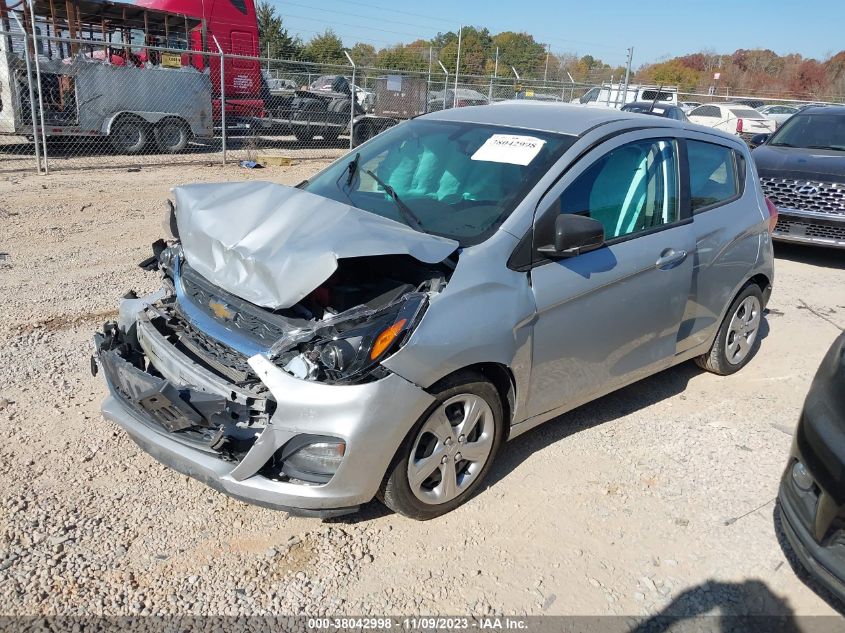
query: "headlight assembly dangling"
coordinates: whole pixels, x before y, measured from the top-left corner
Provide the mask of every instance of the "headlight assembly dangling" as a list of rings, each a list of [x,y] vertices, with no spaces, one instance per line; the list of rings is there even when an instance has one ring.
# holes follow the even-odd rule
[[[350,382],[372,370],[379,362],[403,343],[417,322],[427,299],[424,293],[414,293],[405,296],[404,300],[380,313],[373,314],[360,321],[340,324],[332,327],[327,331],[318,333],[323,335],[313,347],[316,352],[315,359],[331,382]]]

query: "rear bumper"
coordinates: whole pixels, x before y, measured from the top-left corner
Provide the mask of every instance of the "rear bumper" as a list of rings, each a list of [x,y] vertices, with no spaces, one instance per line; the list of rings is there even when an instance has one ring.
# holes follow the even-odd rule
[[[779,208],[778,221],[772,237],[778,241],[811,244],[839,248],[845,248],[845,215],[823,214],[793,209]]]

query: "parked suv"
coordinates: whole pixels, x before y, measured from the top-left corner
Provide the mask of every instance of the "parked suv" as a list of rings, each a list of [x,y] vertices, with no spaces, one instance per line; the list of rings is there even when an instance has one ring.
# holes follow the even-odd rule
[[[96,359],[110,390],[102,411],[158,460],[233,496],[262,505],[325,517],[350,512],[377,496],[393,510],[421,520],[438,516],[465,502],[482,483],[504,441],[595,398],[691,358],[717,374],[731,374],[749,362],[755,351],[774,273],[770,235],[771,219],[748,148],[737,138],[668,119],[552,103],[514,102],[452,109],[411,119],[382,133],[295,188],[255,181],[177,186],[167,220],[174,236],[144,266],[161,269],[164,286],[152,296],[124,299],[117,318],[96,335]]]
[[[819,106],[805,109],[791,116],[773,135],[756,137],[752,142],[763,143],[753,151],[753,156],[760,174],[763,190],[779,209],[779,219],[773,237],[778,240],[845,248],[845,108],[837,106]]]

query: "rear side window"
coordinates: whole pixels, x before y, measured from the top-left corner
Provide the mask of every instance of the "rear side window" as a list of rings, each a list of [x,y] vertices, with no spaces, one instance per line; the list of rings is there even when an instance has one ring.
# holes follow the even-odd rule
[[[739,193],[737,173],[737,163],[734,150],[720,145],[704,142],[687,140],[687,151],[689,166],[691,202],[693,212],[726,202],[736,197]]]
[[[654,90],[646,90],[642,92],[641,99],[647,101],[654,101],[656,97],[656,101],[671,101],[673,98],[673,93]]]
[[[719,108],[717,106],[703,105],[705,106],[700,106],[692,111],[689,116],[695,116],[718,117],[721,115]]]

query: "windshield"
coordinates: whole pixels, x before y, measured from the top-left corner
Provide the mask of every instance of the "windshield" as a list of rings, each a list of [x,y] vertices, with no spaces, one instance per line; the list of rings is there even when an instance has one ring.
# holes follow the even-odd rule
[[[488,238],[576,138],[566,135],[472,123],[416,119],[391,128],[327,168],[301,187],[305,190],[409,225],[419,230],[455,239],[464,247]],[[408,221],[409,215],[419,221]]]
[[[772,146],[778,146],[845,151],[845,114],[803,114],[799,113],[790,117],[772,136],[768,144]]]

